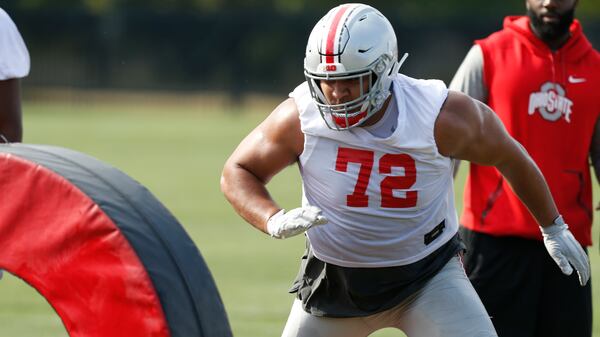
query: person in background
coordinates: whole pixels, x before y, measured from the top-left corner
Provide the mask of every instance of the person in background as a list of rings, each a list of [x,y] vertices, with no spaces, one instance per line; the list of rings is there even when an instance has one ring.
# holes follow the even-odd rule
[[[22,117],[21,106],[20,79],[28,75],[30,67],[30,63],[29,54],[24,42],[16,26],[7,13],[0,7],[0,143],[15,142],[22,142]],[[0,280],[3,275],[3,270],[0,268]]]
[[[16,26],[9,16],[4,10],[0,8],[0,132],[1,136],[0,142],[22,142],[22,121],[21,102],[20,79],[28,75],[30,67],[30,60],[28,51],[24,42]]]
[[[509,133],[525,148],[541,170],[566,223],[581,246],[591,246],[592,204],[590,158],[597,177],[600,172],[600,101],[597,97],[600,86],[600,55],[585,37],[580,22],[573,19],[578,0],[526,0],[527,15],[505,17],[503,29],[482,40],[477,40],[463,61],[449,87],[488,104],[497,114]],[[560,272],[548,255],[535,220],[497,168],[471,163],[465,189],[460,233],[467,246],[464,263],[468,275],[484,304],[500,337],[567,336],[589,337],[592,333],[592,299],[590,283],[581,287],[575,275],[568,276]],[[560,267],[569,275],[570,266],[566,264]]]
[[[419,80],[397,73],[405,57],[399,60],[396,35],[389,21],[373,7],[361,4],[345,4],[333,8],[315,26],[308,40],[304,64],[305,81],[239,144],[224,165],[220,187],[235,210],[255,228],[275,238],[282,239],[305,233],[307,237],[307,250],[302,260],[299,274],[290,291],[297,294],[282,336],[287,337],[365,337],[382,328],[391,327],[402,330],[410,337],[482,337],[497,336],[489,317],[463,270],[460,257],[463,246],[458,235],[458,220],[454,203],[452,158],[459,158],[498,168],[535,215],[547,240],[547,252],[561,265],[573,264],[584,285],[590,275],[588,257],[575,240],[560,216],[541,173],[522,147],[507,134],[499,119],[488,107],[462,93],[449,91],[440,80]],[[303,188],[302,207],[283,210],[269,194],[266,185],[272,177],[291,164],[299,165]]]

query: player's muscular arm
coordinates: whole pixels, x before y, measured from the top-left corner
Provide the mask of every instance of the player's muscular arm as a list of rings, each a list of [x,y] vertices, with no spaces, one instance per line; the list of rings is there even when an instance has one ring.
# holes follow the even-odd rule
[[[458,159],[466,160],[483,165],[495,166],[510,184],[514,191],[529,209],[541,226],[550,225],[559,214],[544,178],[537,166],[522,146],[508,134],[502,123],[493,111],[484,104],[461,93],[450,91],[448,97],[441,110],[435,125],[434,133],[439,152],[443,155]]]
[[[21,142],[22,140],[21,104],[20,89],[20,83],[19,79],[12,79],[8,80],[0,81],[0,133],[11,142]]]
[[[549,254],[565,275],[571,275],[574,266],[579,275],[580,284],[585,285],[589,279],[589,261],[585,252],[573,236],[559,214],[544,178],[534,162],[521,145],[509,136],[496,114],[484,104],[460,93],[451,91],[435,123],[434,134],[439,151],[443,155],[471,161],[479,164],[495,166],[510,184],[516,194],[528,208],[540,225],[546,248]]]
[[[238,213],[247,221],[259,230],[266,232],[266,223],[270,216],[277,212],[280,208],[270,196],[265,186],[273,176],[289,165],[295,163],[303,150],[304,137],[301,131],[298,111],[295,103],[292,99],[288,99],[281,104],[258,126],[241,142],[225,164],[221,178],[221,189],[227,199]]]

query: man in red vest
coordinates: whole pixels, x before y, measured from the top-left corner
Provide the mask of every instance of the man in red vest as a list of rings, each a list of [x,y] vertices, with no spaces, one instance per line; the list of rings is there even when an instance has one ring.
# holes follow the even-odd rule
[[[584,248],[591,245],[592,199],[589,160],[590,156],[597,178],[600,172],[600,100],[596,97],[600,86],[600,55],[585,37],[580,24],[573,16],[578,0],[526,0],[527,16],[513,16],[505,18],[503,29],[482,40],[477,40],[457,72],[450,86],[488,104],[498,115],[511,135],[524,146],[544,174],[557,205],[577,240]],[[500,337],[539,336],[591,336],[592,322],[591,285],[580,286],[576,275],[565,276],[548,256],[535,220],[495,168],[471,164],[465,190],[461,234],[468,248],[464,261],[466,271],[488,311]],[[567,272],[572,268],[568,264],[560,268]]]

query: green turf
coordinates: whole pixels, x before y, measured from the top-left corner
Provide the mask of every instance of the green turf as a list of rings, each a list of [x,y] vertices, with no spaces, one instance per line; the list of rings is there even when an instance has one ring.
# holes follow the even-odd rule
[[[200,249],[212,272],[224,301],[235,337],[279,336],[286,319],[293,298],[286,291],[297,270],[297,260],[303,249],[303,238],[294,238],[283,241],[274,240],[256,231],[236,216],[220,193],[219,186],[220,171],[226,158],[247,132],[251,130],[268,112],[238,114],[204,110],[203,108],[101,104],[88,105],[83,102],[67,104],[47,103],[26,103],[25,108],[25,142],[63,146],[89,154],[120,169],[149,188],[182,223]],[[8,336],[31,337],[67,335],[58,317],[41,296],[21,281],[10,275],[0,281],[0,337]],[[290,167],[268,185],[282,207],[297,207],[300,203],[299,178],[296,167]],[[598,289],[600,280],[598,248],[590,249],[594,268],[594,289]],[[398,332],[387,330],[373,335],[379,337],[403,336]],[[600,316],[596,310],[594,336],[600,337]],[[600,302],[595,296],[595,307],[600,309]],[[598,238],[597,223],[594,238]]]

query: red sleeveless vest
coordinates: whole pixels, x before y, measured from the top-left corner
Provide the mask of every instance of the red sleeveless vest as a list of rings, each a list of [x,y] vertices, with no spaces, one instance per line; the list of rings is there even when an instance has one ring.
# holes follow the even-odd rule
[[[504,29],[476,42],[482,49],[484,60],[484,81],[489,93],[488,104],[498,115],[511,135],[525,147],[544,175],[560,212],[578,241],[584,245],[591,245],[591,228],[593,211],[589,157],[589,150],[595,123],[600,113],[600,102],[598,98],[600,86],[600,54],[594,50],[582,32],[579,22],[575,20],[570,29],[572,35],[566,44],[554,53],[530,31],[528,17],[507,17],[504,22]],[[537,223],[495,168],[471,164],[464,195],[464,209],[461,219],[463,225],[475,231],[496,235],[509,235],[537,239],[542,239]]]

